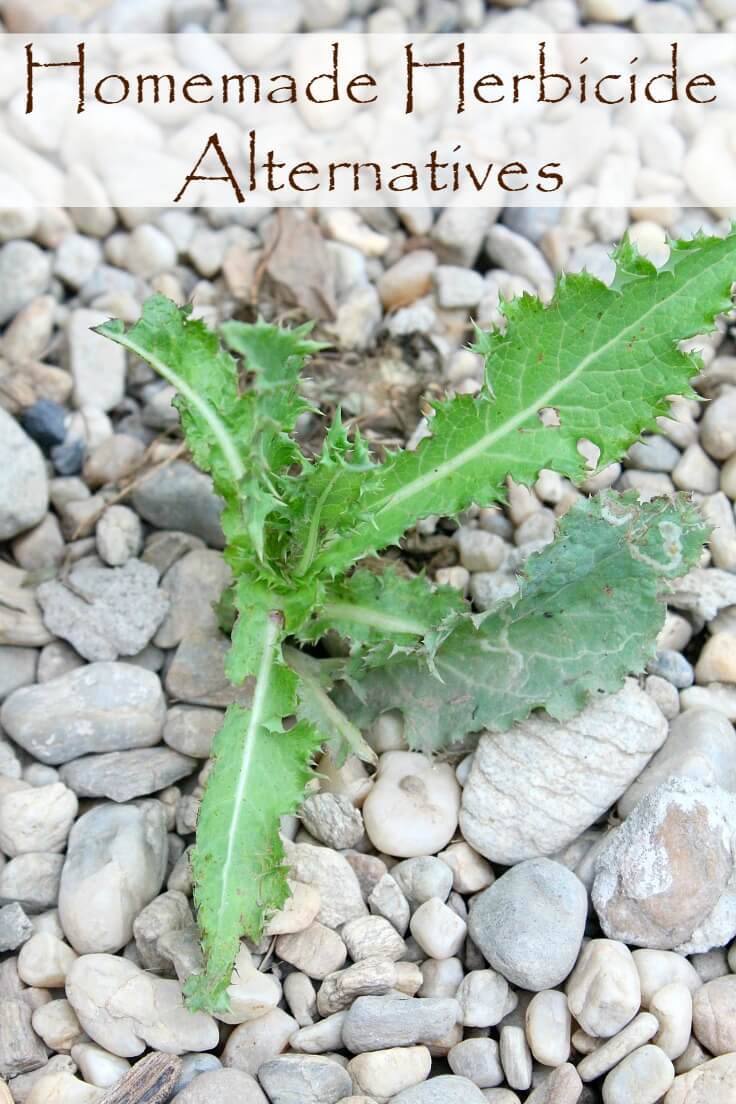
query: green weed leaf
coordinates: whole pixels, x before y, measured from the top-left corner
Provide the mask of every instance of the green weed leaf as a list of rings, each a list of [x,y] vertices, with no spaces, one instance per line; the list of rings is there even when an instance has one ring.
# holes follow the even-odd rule
[[[205,958],[205,972],[188,979],[185,989],[192,1010],[225,1011],[232,969],[242,934],[258,941],[268,916],[283,905],[288,895],[284,854],[279,834],[281,816],[296,809],[303,798],[305,787],[311,776],[310,764],[323,738],[308,722],[300,722],[286,732],[281,721],[285,713],[296,709],[296,675],[283,664],[280,645],[281,627],[279,619],[272,616],[259,620],[257,630],[261,637],[258,661],[254,662],[253,641],[249,641],[249,666],[256,670],[252,709],[231,705],[213,746],[214,762],[201,804],[196,845],[192,858],[197,913]]]
[[[580,710],[591,692],[618,690],[627,674],[640,672],[653,653],[656,637],[664,622],[665,606],[660,599],[668,580],[686,573],[696,563],[708,532],[694,506],[684,497],[638,504],[635,492],[619,496],[610,493],[578,503],[561,521],[556,541],[528,559],[519,597],[479,617],[461,621],[437,651],[431,668],[424,655],[398,656],[376,669],[366,668],[359,659],[348,665],[350,686],[337,687],[336,703],[363,728],[385,709],[397,708],[404,714],[406,738],[412,748],[432,752],[483,728],[501,732],[539,707],[561,720]]]
[[[478,396],[459,396],[436,406],[430,425],[431,435],[413,452],[397,452],[368,473],[338,472],[320,510],[321,535],[311,568],[316,573],[339,575],[360,557],[394,543],[420,518],[431,514],[454,515],[472,503],[487,505],[502,500],[507,477],[531,486],[542,468],[552,469],[578,483],[589,474],[578,444],[586,439],[599,449],[599,468],[620,457],[644,430],[655,428],[657,416],[668,413],[668,396],[691,394],[689,381],[698,371],[697,359],[678,350],[678,342],[713,329],[715,317],[731,307],[731,286],[736,274],[736,231],[725,238],[701,238],[674,244],[668,265],[659,272],[626,242],[616,253],[617,275],[611,288],[586,273],[560,278],[553,300],[546,305],[527,295],[505,305],[506,331],[478,335],[476,347],[486,359],[486,385]],[[293,541],[299,547],[314,517],[295,518]]]

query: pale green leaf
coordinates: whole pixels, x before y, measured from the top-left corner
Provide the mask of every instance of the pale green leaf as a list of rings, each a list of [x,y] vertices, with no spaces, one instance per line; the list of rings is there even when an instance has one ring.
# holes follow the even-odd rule
[[[364,740],[360,731],[335,704],[328,692],[333,685],[324,663],[294,648],[288,647],[284,649],[285,660],[299,676],[296,688],[297,702],[296,715],[298,719],[309,723],[314,731],[322,736],[325,748],[339,767],[349,755],[356,755],[365,762],[375,763],[376,755]]]
[[[432,588],[424,577],[407,578],[400,576],[394,568],[388,567],[383,571],[357,570],[347,579],[326,586],[322,605],[314,611],[312,618],[300,631],[300,637],[307,642],[316,642],[331,629],[350,641],[356,649],[369,644],[389,656],[394,649],[415,645],[419,639],[431,653],[460,614],[470,609],[456,589],[442,586]]]
[[[697,562],[707,531],[695,508],[684,498],[637,504],[635,493],[617,497],[611,493],[578,503],[561,521],[556,541],[528,559],[519,597],[486,614],[462,621],[436,652],[432,670],[423,656],[397,657],[378,669],[362,669],[358,660],[348,668],[353,689],[339,688],[335,700],[358,725],[365,727],[382,711],[396,708],[403,713],[409,746],[422,750],[435,751],[480,729],[503,730],[538,707],[563,720],[582,708],[590,692],[616,690],[628,674],[641,671],[652,654],[666,611],[660,596],[667,581],[684,573]]]

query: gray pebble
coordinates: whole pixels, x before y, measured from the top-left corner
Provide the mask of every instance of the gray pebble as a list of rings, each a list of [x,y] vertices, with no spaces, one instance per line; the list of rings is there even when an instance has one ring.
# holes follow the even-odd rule
[[[138,514],[151,524],[161,529],[181,530],[200,537],[211,547],[219,549],[225,545],[220,523],[221,500],[215,495],[209,477],[199,472],[191,465],[183,461],[177,461],[163,468],[157,469],[137,486],[132,495],[132,503]]]
[[[402,1091],[392,1099],[392,1104],[485,1104],[485,1098],[481,1090],[471,1081],[464,1077],[448,1075],[441,1075]]]
[[[359,810],[344,796],[327,792],[323,792],[307,796],[301,807],[299,814],[305,826],[312,836],[329,847],[340,851],[355,846],[363,836],[364,832],[363,820]]]
[[[165,685],[170,696],[180,702],[223,708],[234,702],[239,702],[247,706],[251,705],[252,683],[247,681],[241,686],[235,687],[228,679],[224,668],[225,657],[230,647],[229,639],[223,634],[200,634],[186,635],[179,645],[167,669]]]
[[[78,668],[50,681],[17,690],[3,704],[0,719],[3,727],[12,739],[41,762],[52,765],[63,763],[90,752],[104,752],[151,746],[159,741],[166,713],[160,681],[156,675],[137,666],[120,663],[94,663]]]
[[[695,678],[693,667],[681,653],[670,649],[665,649],[657,652],[656,656],[647,664],[647,672],[665,679],[677,689],[685,689],[693,685]]]
[[[0,908],[0,952],[15,950],[29,940],[34,932],[33,925],[21,905],[17,901]]]
[[[510,229],[537,244],[545,232],[559,222],[561,209],[556,207],[509,207],[504,209],[501,216],[502,223]]]
[[[197,761],[170,749],[157,747],[136,749],[82,757],[64,765],[59,773],[62,781],[80,797],[105,797],[117,802],[123,802],[154,793],[193,773],[197,768]]]
[[[29,241],[18,240],[8,242],[0,248],[0,326],[4,326],[25,306],[44,293],[49,283],[51,275],[51,262],[50,255],[42,250],[35,244]]]
[[[218,622],[215,606],[231,582],[230,569],[219,552],[208,549],[196,549],[189,552],[175,562],[166,573],[161,582],[161,587],[169,600],[169,612],[155,634],[154,641],[159,647],[168,648],[178,645],[185,636],[199,633],[216,634]]]
[[[0,703],[16,689],[33,684],[36,674],[39,654],[36,649],[13,646],[0,646]]]
[[[174,933],[179,934],[183,931],[188,934],[194,926],[194,919],[187,897],[180,892],[169,890],[154,899],[142,909],[134,921],[133,932],[135,943],[143,968],[154,971],[164,976],[177,976],[172,966],[172,955],[161,953],[158,947],[159,940],[163,937],[169,937]],[[201,953],[197,957],[199,965]],[[173,946],[178,946],[175,939]]]
[[[343,1028],[343,1041],[348,1050],[355,1054],[399,1046],[430,1045],[443,1039],[461,1018],[460,1004],[454,998],[407,998],[387,996],[362,996],[355,1000],[348,1012]]]
[[[272,1104],[335,1104],[352,1091],[352,1082],[349,1074],[339,1063],[330,1058],[317,1055],[282,1055],[263,1064],[258,1071],[258,1078]]]
[[[23,411],[20,417],[21,424],[26,433],[33,439],[46,454],[53,446],[62,444],[66,437],[66,430],[67,412],[61,404],[48,399],[41,398]]]
[[[0,541],[9,540],[38,524],[44,518],[48,505],[48,483],[44,458],[38,446],[13,417],[0,406]]]
[[[440,859],[433,856],[422,856],[404,860],[391,867],[391,875],[411,905],[416,907],[435,897],[445,902],[452,888],[453,874],[449,866]]]
[[[18,856],[10,860],[0,873],[0,906],[16,902],[28,913],[37,913],[55,907],[58,901],[60,879],[65,856],[44,852],[33,852]]]
[[[175,705],[168,710],[163,733],[163,738],[166,744],[185,755],[205,759],[209,757],[213,739],[223,724],[223,713],[219,710],[203,707],[183,705]]]
[[[581,945],[588,909],[587,893],[582,882],[564,866],[544,857],[520,862],[509,870],[491,886],[473,899],[470,906],[469,933],[491,966],[514,984],[534,992],[556,987],[568,976],[573,967]]]
[[[269,1104],[255,1079],[246,1072],[236,1069],[211,1069],[198,1075],[181,1091],[172,1099],[178,1104]]]
[[[215,1055],[207,1053],[191,1053],[183,1056],[179,1077],[174,1089],[174,1097],[179,1093],[201,1074],[222,1069],[221,1063]],[[221,1078],[221,1087],[224,1091],[227,1087],[227,1077],[223,1084]]]
[[[630,447],[626,462],[629,466],[652,472],[670,473],[677,464],[681,455],[679,449],[663,436],[658,435],[646,438]]]
[[[554,278],[547,262],[541,252],[531,241],[503,225],[497,224],[489,228],[485,241],[485,249],[490,259],[499,267],[515,275],[521,276],[530,282],[541,293],[550,294],[554,284]]]

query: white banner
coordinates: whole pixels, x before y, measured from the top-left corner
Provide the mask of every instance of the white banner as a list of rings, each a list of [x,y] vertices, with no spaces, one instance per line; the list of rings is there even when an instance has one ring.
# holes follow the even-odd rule
[[[677,207],[696,204],[726,215],[736,211],[736,35],[642,35],[607,33],[528,35],[352,35],[337,33],[314,35],[7,35],[0,38],[0,205],[139,206],[471,206],[518,205]]]

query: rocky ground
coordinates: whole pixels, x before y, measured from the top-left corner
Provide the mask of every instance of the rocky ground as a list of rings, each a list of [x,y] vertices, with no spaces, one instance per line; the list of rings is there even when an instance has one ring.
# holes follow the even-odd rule
[[[424,397],[479,387],[480,363],[465,347],[472,317],[485,326],[499,321],[498,297],[528,290],[548,297],[556,271],[588,268],[607,279],[611,244],[627,229],[656,264],[667,260],[666,237],[719,226],[711,212],[664,209],[322,211],[313,218],[261,210],[201,212],[95,209],[0,212],[0,830],[0,1102],[74,1104],[176,1100],[181,1104],[590,1104],[726,1104],[736,1097],[736,935],[736,352],[727,322],[703,343],[702,402],[678,401],[659,435],[639,444],[583,492],[611,485],[650,495],[689,489],[716,529],[702,564],[674,592],[657,654],[645,675],[564,726],[534,717],[506,737],[482,737],[474,754],[437,764],[404,749],[400,718],[386,714],[365,736],[381,757],[375,775],[351,760],[339,771],[322,762],[323,783],[285,830],[295,895],[260,946],[240,951],[230,1014],[220,1020],[184,1010],[179,982],[199,966],[188,859],[211,740],[235,691],[227,685],[212,604],[226,583],[216,499],[181,445],[169,387],[89,328],[111,315],[134,320],[151,291],[162,291],[208,318],[318,318],[317,333],[333,344],[313,363],[308,388],[326,409],[338,401],[378,448],[421,436]],[[461,520],[427,519],[406,542],[405,561],[465,591],[480,609],[514,590],[518,565],[552,536],[556,520],[581,493],[547,472],[531,492],[511,486],[507,510],[471,510]],[[652,29],[663,13],[678,30],[730,25],[736,7],[727,0],[692,5],[624,0],[538,0],[520,10],[543,25],[582,15]],[[426,29],[474,28],[482,3],[312,4],[268,4],[309,28],[352,19],[364,27],[399,18]],[[177,17],[240,28],[252,4],[176,4]],[[3,6],[8,28],[20,29],[38,6],[11,0]],[[68,17],[71,8],[124,12],[124,4],[55,5]],[[675,160],[684,143],[675,131],[666,138]],[[301,428],[307,447],[320,428],[309,420]],[[148,1],[146,11],[171,14],[171,4]]]

